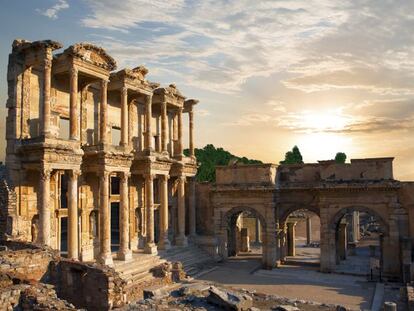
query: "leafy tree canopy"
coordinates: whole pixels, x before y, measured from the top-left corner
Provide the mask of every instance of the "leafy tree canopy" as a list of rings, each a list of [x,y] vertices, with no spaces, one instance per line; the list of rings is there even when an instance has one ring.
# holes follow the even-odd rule
[[[345,163],[347,158],[346,154],[342,152],[338,152],[335,157],[336,164],[337,163],[341,163],[341,164]]]
[[[281,161],[280,160],[280,164],[303,164],[303,158],[298,147],[296,146],[294,146],[291,151],[286,152],[285,156],[285,160]]]
[[[219,165],[226,165],[238,163],[245,164],[259,164],[263,162],[256,160],[252,160],[245,157],[238,157],[225,150],[222,148],[217,148],[211,144],[207,144],[204,148],[200,149],[196,148],[195,153],[196,158],[199,165],[198,171],[196,177],[197,181],[203,182],[204,181],[214,182],[216,180],[215,171],[215,167]],[[189,157],[189,149],[184,149],[184,154]]]

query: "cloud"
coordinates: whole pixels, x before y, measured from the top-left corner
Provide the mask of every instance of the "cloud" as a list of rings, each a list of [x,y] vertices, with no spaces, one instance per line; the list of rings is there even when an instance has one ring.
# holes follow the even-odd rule
[[[69,5],[66,0],[58,0],[56,4],[49,8],[45,10],[37,9],[36,11],[42,15],[46,16],[49,18],[54,20],[58,18],[58,15],[59,11],[70,8],[69,7]]]
[[[211,115],[211,114],[208,110],[204,109],[197,109],[196,107],[196,111],[195,111],[198,116],[203,117]]]
[[[243,83],[254,77],[266,77],[275,72],[285,71],[289,66],[296,63],[306,57],[306,52],[301,49],[301,45],[317,40],[335,30],[348,19],[348,13],[343,9],[345,1],[341,0],[331,1],[326,0],[312,1],[278,1],[266,0],[253,2],[248,0],[167,1],[127,0],[115,3],[111,0],[85,0],[91,12],[80,21],[83,26],[111,31],[121,31],[127,35],[121,40],[102,39],[98,41],[112,54],[125,57],[130,62],[146,62],[150,65],[176,70],[181,82],[187,85],[223,93],[235,93],[241,90]]]
[[[249,114],[246,114],[240,117],[237,121],[226,123],[224,124],[227,126],[250,126],[254,124],[261,123],[265,123],[271,120],[272,118],[271,116],[267,114],[262,114],[253,113]]]

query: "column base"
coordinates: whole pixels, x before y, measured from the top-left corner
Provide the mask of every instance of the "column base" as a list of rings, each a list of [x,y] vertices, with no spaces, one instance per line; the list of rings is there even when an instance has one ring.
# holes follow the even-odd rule
[[[117,255],[117,259],[124,261],[127,261],[132,259],[132,252],[131,250],[127,250],[125,251],[118,251]]]
[[[163,240],[161,240],[158,245],[158,249],[163,250],[167,250],[171,248],[171,244],[169,240],[167,239]]]
[[[175,242],[177,246],[179,246],[183,247],[188,246],[188,241],[186,236],[178,236],[175,238]]]
[[[101,254],[99,259],[99,263],[110,266],[113,266],[113,261],[112,254]]]
[[[144,248],[144,253],[149,254],[157,255],[156,254],[158,253],[157,249],[157,245],[156,247],[155,243],[147,243]]]
[[[138,238],[135,238],[131,239],[130,246],[131,244],[131,250],[134,251],[138,250]]]

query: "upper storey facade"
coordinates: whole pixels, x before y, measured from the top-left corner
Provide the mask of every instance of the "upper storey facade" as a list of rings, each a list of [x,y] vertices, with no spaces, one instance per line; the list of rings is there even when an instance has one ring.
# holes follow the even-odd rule
[[[193,106],[197,104],[197,100],[187,100],[173,84],[167,87],[162,87],[146,79],[147,69],[141,66],[131,69],[127,68],[117,71],[116,61],[101,48],[87,43],[74,44],[60,52],[62,44],[49,40],[30,42],[23,40],[15,40],[9,58],[8,79],[9,89],[7,127],[7,164],[14,164],[16,155],[31,152],[31,162],[48,161],[46,148],[73,155],[66,158],[66,162],[76,163],[81,161],[81,156],[103,151],[129,154],[136,158],[152,155],[160,155],[168,159],[183,160],[194,165],[193,118]],[[184,117],[188,113],[189,139],[183,138]],[[191,156],[184,160],[183,150],[185,147],[189,147]],[[184,146],[184,140],[189,142]]]

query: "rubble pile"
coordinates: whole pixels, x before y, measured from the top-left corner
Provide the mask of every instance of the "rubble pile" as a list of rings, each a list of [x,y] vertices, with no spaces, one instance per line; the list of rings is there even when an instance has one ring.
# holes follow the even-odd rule
[[[301,310],[308,311],[341,311],[348,310],[342,306],[323,304],[309,301],[290,299],[273,295],[267,295],[244,290],[231,290],[204,282],[189,282],[180,287],[160,288],[155,287],[146,289],[144,299],[130,304],[119,310],[126,311],[139,311],[143,310],[160,311],[176,311],[180,310],[191,311],[207,311],[218,310],[241,311],[257,311],[261,310],[286,311],[297,311]]]

